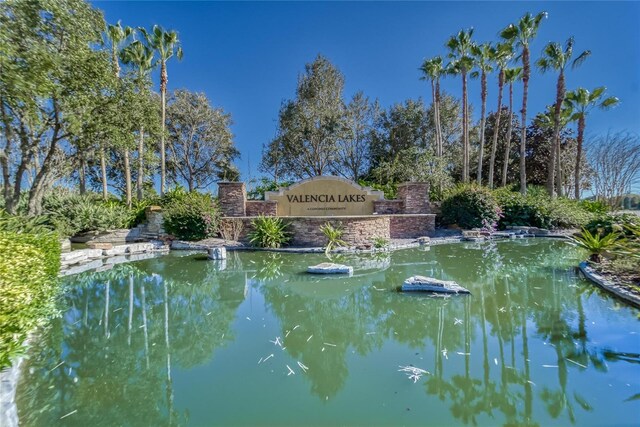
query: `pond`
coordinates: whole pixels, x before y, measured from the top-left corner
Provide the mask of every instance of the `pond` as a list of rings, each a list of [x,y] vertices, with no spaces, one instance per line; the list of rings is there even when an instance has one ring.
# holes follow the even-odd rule
[[[327,260],[322,254],[230,253],[227,262],[199,260],[196,254],[175,253],[69,279],[60,317],[52,321],[32,343],[19,385],[17,399],[21,426],[293,425],[625,425],[637,423],[640,410],[640,362],[639,311],[613,299],[578,276],[574,267],[585,254],[563,242],[539,238],[513,241],[451,244],[379,254],[340,257],[337,261],[354,266],[354,277],[320,277],[303,274],[306,266]],[[401,294],[394,290],[405,278],[417,274],[455,280],[473,293],[447,298]],[[401,367],[424,369],[414,376]]]

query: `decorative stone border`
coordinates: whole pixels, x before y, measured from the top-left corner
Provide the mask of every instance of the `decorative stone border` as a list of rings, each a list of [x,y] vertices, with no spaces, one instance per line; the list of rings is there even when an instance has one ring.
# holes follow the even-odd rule
[[[636,307],[640,308],[640,296],[629,291],[624,285],[610,281],[601,275],[585,261],[584,261],[579,264],[579,269],[586,278],[605,290],[613,294],[628,303]]]

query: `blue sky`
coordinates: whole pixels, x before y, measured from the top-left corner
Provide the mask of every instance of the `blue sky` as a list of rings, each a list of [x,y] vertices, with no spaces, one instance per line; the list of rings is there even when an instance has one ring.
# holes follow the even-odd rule
[[[360,90],[386,107],[409,98],[422,97],[430,103],[430,90],[426,83],[418,80],[419,74],[417,70],[424,58],[446,53],[445,41],[461,28],[474,27],[476,41],[497,41],[497,32],[527,12],[547,11],[549,16],[542,24],[537,38],[531,46],[534,61],[548,41],[565,41],[570,35],[576,38],[575,51],[590,49],[593,54],[581,67],[567,74],[567,88],[606,86],[609,94],[620,97],[622,103],[612,111],[594,111],[587,121],[587,133],[592,135],[620,129],[640,133],[640,2],[296,2],[93,1],[94,5],[103,11],[108,22],[113,23],[120,19],[125,25],[150,27],[154,24],[179,31],[185,55],[181,62],[172,60],[169,65],[169,89],[183,88],[206,93],[214,105],[222,107],[233,115],[235,140],[242,156],[237,162],[244,180],[256,176],[262,146],[274,136],[280,102],[294,96],[298,73],[319,53],[328,57],[345,75],[345,99]],[[538,112],[554,100],[556,76],[535,74],[530,83],[529,112]],[[488,108],[495,111],[497,78],[494,74],[490,79]],[[470,99],[479,113],[480,93],[478,80],[470,83]],[[443,89],[459,97],[460,78],[443,81]],[[519,86],[514,93],[517,100],[520,95]]]

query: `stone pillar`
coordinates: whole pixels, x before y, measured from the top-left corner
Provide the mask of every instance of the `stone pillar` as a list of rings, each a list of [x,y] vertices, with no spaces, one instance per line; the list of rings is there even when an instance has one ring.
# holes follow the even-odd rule
[[[246,188],[244,182],[218,182],[218,199],[221,211],[222,217],[242,217],[246,216]]]
[[[429,196],[429,184],[422,182],[409,182],[398,185],[398,198],[404,202],[404,214],[426,214],[430,213]]]

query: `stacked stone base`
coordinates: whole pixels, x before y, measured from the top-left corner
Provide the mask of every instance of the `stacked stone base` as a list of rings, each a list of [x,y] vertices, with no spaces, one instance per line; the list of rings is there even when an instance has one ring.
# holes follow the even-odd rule
[[[304,247],[323,247],[328,241],[320,229],[327,221],[335,227],[340,226],[343,230],[342,239],[349,245],[358,247],[372,245],[376,238],[389,239],[409,239],[428,235],[435,230],[435,215],[429,214],[420,214],[408,215],[339,216],[323,217],[282,217],[282,220],[289,224],[289,230],[292,234],[291,246]],[[252,230],[251,223],[256,217],[223,217],[221,221],[223,225],[227,222],[242,220],[244,226],[240,237],[241,241],[247,241],[247,234]]]

